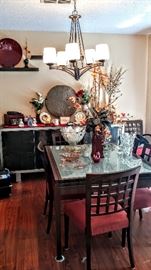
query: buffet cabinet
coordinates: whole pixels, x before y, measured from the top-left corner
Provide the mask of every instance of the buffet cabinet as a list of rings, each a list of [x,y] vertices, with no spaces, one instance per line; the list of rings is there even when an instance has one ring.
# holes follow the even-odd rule
[[[39,143],[43,140],[46,143],[52,145],[52,130],[58,129],[58,127],[31,127],[27,128],[0,128],[0,158],[1,168],[8,168],[11,173],[16,173],[16,181],[21,181],[21,173],[39,172],[44,170],[43,169],[41,158],[41,152],[38,147]]]

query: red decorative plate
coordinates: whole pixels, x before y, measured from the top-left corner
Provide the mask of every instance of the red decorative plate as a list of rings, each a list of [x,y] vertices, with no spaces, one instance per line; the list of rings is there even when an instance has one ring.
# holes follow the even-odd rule
[[[4,67],[13,67],[19,63],[22,57],[22,49],[18,42],[12,39],[8,38],[5,38],[0,40],[0,65]]]

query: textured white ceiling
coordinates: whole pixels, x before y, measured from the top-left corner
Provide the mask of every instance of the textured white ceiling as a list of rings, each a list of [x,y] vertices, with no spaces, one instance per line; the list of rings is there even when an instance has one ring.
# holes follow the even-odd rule
[[[82,15],[80,22],[82,32],[107,33],[130,34],[151,34],[151,0],[77,0],[77,7],[78,13]],[[0,30],[9,30],[42,31],[65,32],[69,32],[70,24],[68,17],[73,12],[73,0],[70,4],[40,3],[40,0],[0,0]]]

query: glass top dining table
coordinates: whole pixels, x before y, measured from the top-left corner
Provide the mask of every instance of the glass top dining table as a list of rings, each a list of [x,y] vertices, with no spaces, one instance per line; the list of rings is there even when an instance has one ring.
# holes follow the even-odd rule
[[[138,183],[138,187],[147,187],[151,186],[151,166],[137,157],[133,156],[124,156],[119,150],[119,146],[112,144],[106,145],[104,149],[104,157],[98,163],[94,163],[91,157],[91,144],[82,144],[84,145],[70,146],[72,145],[52,146],[45,146],[46,153],[52,170],[52,178],[54,189],[54,201],[56,221],[56,260],[60,262],[63,258],[61,244],[61,204],[62,196],[71,195],[80,194],[85,192],[85,184],[86,174],[92,173],[97,174],[121,172],[138,166],[141,166],[140,174]]]
[[[64,146],[46,146],[48,153],[50,148],[57,167],[59,178],[58,180],[63,180],[61,181],[79,179],[84,179],[88,173],[103,173],[120,172],[141,165],[141,169],[140,174],[145,173],[151,173],[151,166],[148,164],[143,162],[140,158],[136,158],[135,156],[123,156],[118,152],[118,145],[110,144],[104,152],[104,157],[98,163],[94,163],[91,157],[91,144],[83,144],[85,145],[70,146],[72,145]]]

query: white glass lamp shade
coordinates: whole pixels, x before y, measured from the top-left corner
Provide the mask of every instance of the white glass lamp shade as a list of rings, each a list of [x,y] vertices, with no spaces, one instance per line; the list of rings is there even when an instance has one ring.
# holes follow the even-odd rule
[[[65,49],[66,57],[68,61],[70,61],[79,60],[80,58],[80,51],[78,43],[67,43]]]
[[[45,49],[44,47],[43,54],[43,62],[47,64],[55,64],[57,62],[56,55],[56,49],[52,47],[46,47]]]
[[[87,64],[91,64],[95,62],[95,50],[93,49],[86,49],[85,52],[85,56],[86,62]]]
[[[109,48],[107,44],[99,44],[97,45],[96,46],[96,57],[95,55],[96,60],[99,60],[97,61],[102,60],[109,60],[110,55],[109,52]]]
[[[67,64],[66,55],[65,51],[59,51],[57,54],[57,65],[60,66],[58,65],[62,66],[65,66]]]

